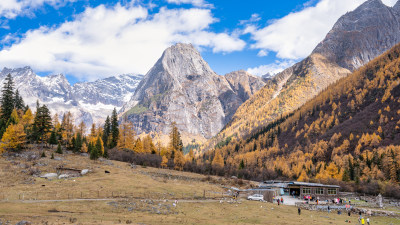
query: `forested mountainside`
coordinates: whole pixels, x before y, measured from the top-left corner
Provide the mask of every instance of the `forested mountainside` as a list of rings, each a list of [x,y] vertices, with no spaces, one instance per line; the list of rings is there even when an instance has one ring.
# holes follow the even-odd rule
[[[195,138],[210,138],[219,132],[231,118],[239,106],[253,94],[265,85],[261,78],[251,75],[243,71],[234,72],[224,76],[217,75],[191,44],[179,43],[165,50],[161,57],[145,76],[139,85],[130,101],[125,105],[121,111],[126,119],[133,122],[135,130],[138,134],[153,132],[166,134],[170,132],[171,124],[175,122],[183,136]]]
[[[212,161],[217,155],[224,158],[227,168],[238,171],[248,169],[246,176],[269,176],[258,171],[268,170],[274,176],[281,176],[302,181],[312,180],[325,181],[331,179],[339,181],[373,182],[372,189],[378,187],[376,182],[390,181],[395,183],[400,181],[400,44],[347,77],[330,86],[316,97],[297,110],[280,118],[243,139],[232,139],[221,143],[215,152],[208,152],[203,155],[203,161]]]
[[[280,73],[267,82],[266,86],[238,108],[232,120],[218,136],[211,140],[205,149],[209,149],[219,142],[230,136],[241,136],[249,134],[254,130],[264,126],[278,118],[282,115],[298,108],[319,93],[329,85],[346,76],[356,69],[373,59],[400,42],[400,8],[398,3],[393,7],[386,6],[379,0],[369,0],[355,10],[344,15],[339,19],[323,41],[318,45],[309,57]]]

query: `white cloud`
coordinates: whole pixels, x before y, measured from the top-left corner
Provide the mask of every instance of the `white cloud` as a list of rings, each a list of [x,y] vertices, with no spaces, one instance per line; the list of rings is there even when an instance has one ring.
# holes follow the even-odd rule
[[[255,13],[256,14],[252,14],[250,18],[251,19],[245,20],[240,20],[239,25],[243,25],[245,24],[257,22],[261,20],[261,19],[260,15]]]
[[[291,66],[297,62],[293,60],[282,60],[280,61],[278,60],[271,64],[266,65],[262,65],[257,67],[252,68],[248,68],[247,71],[248,72],[251,74],[259,76],[264,76],[262,75],[270,74],[271,76],[283,71],[285,69]]]
[[[31,13],[31,10],[33,10],[45,4],[51,5],[56,7],[64,4],[68,2],[73,2],[77,0],[1,0],[0,3],[0,18],[4,17],[8,19],[12,19],[16,17],[21,14],[27,14]]]
[[[64,23],[56,27],[42,27],[38,29],[28,31],[19,41],[0,51],[0,66],[15,67],[30,65],[37,71],[43,72],[64,73],[75,76],[81,80],[92,80],[106,76],[127,73],[146,73],[161,55],[164,49],[177,42],[190,42],[198,47],[209,47],[215,52],[229,52],[242,50],[245,46],[245,42],[234,36],[224,33],[216,33],[208,31],[209,25],[216,22],[209,9],[171,9],[161,8],[159,12],[150,16],[147,9],[141,6],[115,4],[112,8],[101,5],[95,8],[88,8],[72,21]]]
[[[180,5],[181,4],[189,4],[199,7],[213,7],[213,5],[206,2],[207,1],[201,0],[167,0],[168,3],[176,4]]]
[[[262,57],[269,55],[268,54],[268,52],[264,50],[260,50],[257,55],[257,56]]]
[[[307,7],[298,12],[291,13],[283,18],[272,21],[269,25],[260,29],[254,25],[248,25],[243,33],[250,33],[252,39],[256,42],[251,47],[255,49],[262,49],[266,51],[270,51],[277,52],[277,56],[280,58],[289,59],[300,59],[308,56],[315,47],[325,36],[333,26],[336,21],[345,13],[353,10],[367,0],[320,0],[315,6]],[[396,2],[396,0],[384,0],[383,2],[392,7]]]

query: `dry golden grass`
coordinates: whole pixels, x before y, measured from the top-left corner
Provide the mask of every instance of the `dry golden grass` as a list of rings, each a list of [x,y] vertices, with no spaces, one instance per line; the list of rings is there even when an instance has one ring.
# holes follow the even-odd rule
[[[106,162],[93,162],[82,156],[70,155],[63,155],[64,161],[51,160],[50,157],[36,161],[47,166],[35,166],[44,173],[55,172],[54,168],[63,163],[65,167],[70,167],[82,169],[89,168],[92,172],[82,177],[60,180],[48,180],[34,177],[22,172],[28,168],[21,168],[21,164],[28,164],[32,166],[33,161],[27,161],[16,158],[10,161],[0,157],[0,222],[11,221],[11,225],[22,220],[30,221],[34,224],[94,224],[125,224],[132,222],[132,224],[292,224],[347,224],[345,220],[350,220],[354,224],[357,219],[355,215],[350,218],[344,215],[331,214],[320,212],[303,211],[301,216],[297,216],[297,208],[288,206],[278,206],[274,204],[241,200],[237,203],[230,203],[225,199],[221,204],[219,200],[193,200],[193,196],[199,197],[203,196],[203,190],[209,191],[207,197],[214,197],[211,191],[219,193],[224,191],[219,182],[228,184],[226,179],[211,178],[213,182],[209,182],[210,178],[202,175],[183,172],[151,168],[140,168],[132,169],[128,164],[112,161],[113,166]],[[373,224],[399,224],[399,220],[395,218],[372,217]],[[81,197],[81,191],[84,198],[102,198],[102,200],[75,200]],[[177,207],[173,207],[173,199],[182,199],[182,195],[186,200],[179,200]],[[59,201],[28,200],[37,198],[42,199],[55,199]],[[117,198],[126,195],[133,196],[133,198]],[[18,200],[24,192],[24,201]],[[103,173],[107,169],[111,174]]]

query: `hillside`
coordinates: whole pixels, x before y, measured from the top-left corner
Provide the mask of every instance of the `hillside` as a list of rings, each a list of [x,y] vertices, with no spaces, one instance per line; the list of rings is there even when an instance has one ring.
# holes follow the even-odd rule
[[[234,170],[247,168],[251,170],[264,168],[270,171],[273,176],[282,176],[293,179],[304,180],[330,180],[364,182],[382,181],[400,182],[400,45],[396,45],[394,48],[377,58],[347,77],[330,86],[316,97],[294,112],[277,120],[265,127],[240,140],[234,139],[214,153],[206,153],[202,159],[211,160],[214,154],[221,154],[225,159],[226,167]],[[379,190],[376,183],[368,185],[364,191],[374,193]],[[380,185],[381,191],[385,191]]]
[[[346,76],[355,70],[400,42],[400,28],[399,3],[393,7],[386,6],[379,0],[369,0],[355,10],[344,15],[339,19],[323,41],[317,46],[309,57],[278,74],[268,82],[263,88],[240,107],[234,115],[232,120],[220,134],[208,144],[207,149],[211,148],[226,137],[235,136],[242,137],[286,114],[298,108],[314,97],[329,85]]]
[[[298,225],[306,223],[318,225],[322,223],[329,224],[349,224],[344,221],[350,219],[356,221],[358,215],[354,214],[350,217],[333,213],[321,212],[304,210],[299,218],[293,221],[293,217],[297,212],[297,207],[282,205],[277,207],[276,203],[249,201],[242,198],[236,201],[232,200],[224,186],[232,186],[241,187],[234,179],[201,175],[192,173],[138,166],[134,167],[127,163],[109,160],[93,161],[84,156],[73,154],[55,154],[55,160],[48,157],[39,157],[41,151],[31,150],[17,154],[4,155],[0,159],[0,223],[7,224],[16,224],[21,221],[28,221],[33,224],[167,224],[264,224],[268,221],[274,224],[293,224]],[[56,172],[55,168],[62,165],[66,168],[89,169],[89,173],[82,176],[59,179],[55,178],[51,179],[40,178],[39,175]],[[374,222],[381,224],[395,223],[399,218],[393,217],[374,216]],[[48,149],[45,154],[49,155],[55,151]],[[246,180],[241,188],[249,186]],[[308,221],[313,217],[319,220]]]
[[[175,121],[182,136],[198,139],[210,138],[219,132],[231,118],[238,107],[258,90],[264,86],[262,79],[242,71],[234,72],[224,76],[217,75],[191,44],[177,44],[165,50],[161,57],[145,76],[139,85],[130,101],[122,108],[121,112],[128,120],[133,122],[137,134],[153,132],[168,134],[172,125]]]

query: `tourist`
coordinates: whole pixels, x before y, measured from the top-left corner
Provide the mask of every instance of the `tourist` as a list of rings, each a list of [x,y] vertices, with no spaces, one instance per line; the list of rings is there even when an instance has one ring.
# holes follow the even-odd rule
[[[365,221],[364,218],[361,218],[361,225],[365,225]]]
[[[328,204],[328,213],[330,213],[330,206]]]
[[[283,205],[284,202],[283,197],[281,197],[281,202]]]
[[[299,206],[298,211],[298,215],[301,215],[301,208]]]
[[[280,201],[279,197],[277,201],[278,205],[280,205]]]
[[[370,220],[368,216],[367,220],[366,220],[368,225],[370,225]]]

